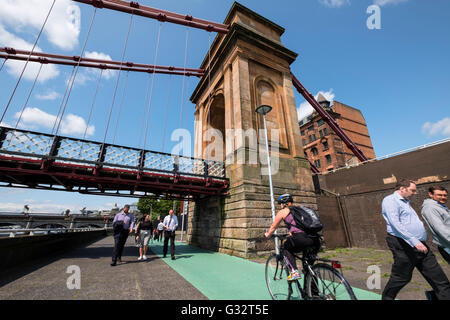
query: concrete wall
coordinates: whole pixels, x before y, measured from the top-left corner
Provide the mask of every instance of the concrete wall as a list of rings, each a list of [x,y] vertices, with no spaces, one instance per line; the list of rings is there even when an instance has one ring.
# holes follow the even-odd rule
[[[56,234],[27,236],[20,236],[13,238],[0,238],[0,272],[13,267],[30,260],[50,255],[60,251],[62,252],[81,246],[86,245],[92,242],[107,236],[107,232],[104,230]]]
[[[319,200],[319,214],[322,219],[333,221],[344,221],[348,231],[348,241],[350,246],[359,247],[388,248],[385,241],[386,233],[386,224],[381,213],[381,203],[384,197],[394,192],[394,187],[397,179],[402,178],[411,179],[417,183],[418,194],[411,197],[411,204],[421,218],[421,205],[424,199],[428,198],[427,189],[433,185],[441,185],[450,190],[450,141],[441,144],[352,168],[344,169],[328,174],[319,177],[321,189],[329,190],[339,195],[343,212],[337,217],[339,210],[337,206],[330,209],[329,204],[332,200],[328,200],[328,207],[325,200]],[[333,225],[333,228],[340,228],[342,231],[324,232],[325,241],[329,247],[341,246],[342,238],[336,234],[345,234],[344,226]],[[324,197],[337,198],[332,195],[323,195],[318,198]],[[428,242],[431,243],[431,237],[428,231]]]

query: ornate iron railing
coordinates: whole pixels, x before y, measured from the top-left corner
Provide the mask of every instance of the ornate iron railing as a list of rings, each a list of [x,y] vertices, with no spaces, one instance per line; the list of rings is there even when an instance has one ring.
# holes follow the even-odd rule
[[[120,168],[145,172],[176,174],[183,176],[193,176],[226,180],[224,162],[187,157],[152,151],[86,140],[53,135],[25,130],[5,127],[0,126],[0,155],[18,155],[27,159],[50,160],[71,164],[85,164],[107,168]]]

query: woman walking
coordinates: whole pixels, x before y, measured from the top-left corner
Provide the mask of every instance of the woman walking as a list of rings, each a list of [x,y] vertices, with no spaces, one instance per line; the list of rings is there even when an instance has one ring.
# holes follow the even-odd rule
[[[139,222],[136,228],[136,238],[137,244],[139,248],[139,252],[140,256],[139,256],[138,260],[147,260],[146,254],[148,247],[149,240],[151,239],[153,231],[153,225],[149,215],[147,213]]]

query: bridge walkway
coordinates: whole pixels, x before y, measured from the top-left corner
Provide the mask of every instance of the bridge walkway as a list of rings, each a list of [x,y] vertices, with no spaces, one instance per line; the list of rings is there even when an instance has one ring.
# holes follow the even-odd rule
[[[162,259],[162,242],[152,242],[147,261],[137,261],[137,249],[134,245],[134,240],[130,237],[125,248],[121,263],[114,267],[110,266],[113,243],[113,237],[107,237],[84,248],[76,249],[51,259],[32,262],[0,277],[0,300],[32,299],[43,300],[61,299],[66,300],[110,300],[122,299],[129,300],[156,300],[160,299],[177,300],[270,300],[264,279],[264,264],[220,253],[205,250],[180,242],[176,242],[176,261],[169,257]],[[81,273],[81,289],[68,289],[66,283],[71,274],[67,273],[67,268],[72,265],[79,265]],[[371,299],[376,300],[380,298],[377,294],[355,288],[355,293],[359,299]]]

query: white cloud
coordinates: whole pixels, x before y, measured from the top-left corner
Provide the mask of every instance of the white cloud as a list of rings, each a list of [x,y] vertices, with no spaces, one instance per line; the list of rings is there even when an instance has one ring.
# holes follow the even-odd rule
[[[37,108],[26,108],[23,113],[21,120],[21,127],[25,127],[29,129],[42,128],[46,128],[48,129],[53,128],[56,118],[56,116],[45,112]],[[85,120],[81,117],[73,114],[68,114],[63,119],[60,126],[61,134],[78,135],[83,135],[86,129],[87,124]],[[92,125],[89,125],[86,132],[86,136],[90,136],[94,134],[96,128]],[[20,116],[19,112],[14,115],[16,119]]]
[[[55,100],[61,97],[61,95],[55,91],[51,90],[52,91],[47,91],[46,93],[42,94],[36,94],[36,98],[40,100]]]
[[[409,1],[407,0],[374,0],[374,4],[379,6],[383,6],[393,4],[397,4]]]
[[[422,131],[430,136],[438,135],[442,135],[448,137],[450,137],[450,117],[446,117],[435,123],[429,122],[424,123],[422,127]]]
[[[319,2],[323,5],[327,7],[334,8],[341,7],[345,5],[349,5],[350,4],[350,0],[319,0]]]
[[[32,50],[33,44],[26,41],[7,31],[1,24],[1,14],[0,17],[0,47],[12,47],[17,49],[26,50]],[[44,82],[47,80],[57,77],[59,75],[59,71],[55,65],[49,64],[44,64],[38,79],[39,82]],[[21,73],[26,62],[22,61],[9,59],[5,64],[8,73],[14,76],[19,77]],[[24,78],[30,80],[34,80],[37,74],[40,67],[40,63],[29,62],[25,71],[23,75]],[[37,45],[34,50],[36,52],[43,52]]]
[[[298,117],[299,121],[300,120],[308,116],[313,113],[314,109],[309,103],[310,102],[304,101],[306,102],[301,103],[297,109]],[[332,91],[334,90],[332,89],[326,92],[320,91],[314,96],[314,97],[317,101],[319,93],[323,95],[326,99],[332,103],[334,99],[335,95]]]
[[[60,48],[66,50],[74,49],[78,44],[78,37],[80,33],[80,17],[81,15],[80,8],[70,0],[59,0],[56,1],[43,32],[51,43]],[[33,31],[37,33],[41,28],[52,4],[52,0],[3,0],[0,12],[0,23],[9,27],[16,33]]]
[[[103,53],[94,51],[92,52],[86,51],[85,56],[87,58],[103,60],[107,60],[112,61],[112,59],[110,55]],[[118,71],[114,70],[107,70],[107,69],[103,71],[103,73],[102,77],[105,79],[109,79],[113,77],[116,73]],[[87,70],[92,74],[98,75],[98,69],[94,69],[90,68]]]

